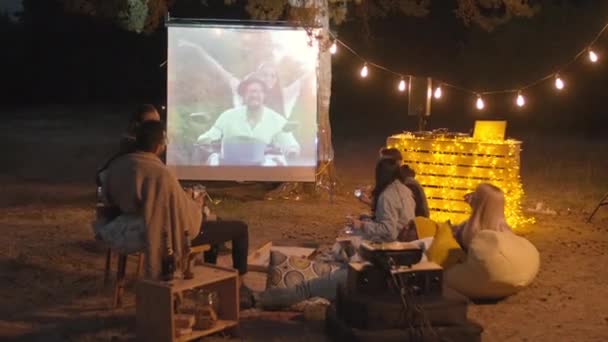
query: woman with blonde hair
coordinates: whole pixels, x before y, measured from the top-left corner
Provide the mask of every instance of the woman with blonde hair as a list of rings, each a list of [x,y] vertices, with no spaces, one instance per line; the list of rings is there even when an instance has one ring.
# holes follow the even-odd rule
[[[500,232],[511,232],[511,229],[507,223],[505,218],[504,211],[505,203],[503,191],[499,188],[491,184],[483,183],[478,185],[475,191],[465,196],[465,201],[472,207],[472,213],[470,217],[459,225],[453,228],[454,235],[461,246],[464,250],[468,249],[472,240],[479,231],[486,230],[490,230]]]

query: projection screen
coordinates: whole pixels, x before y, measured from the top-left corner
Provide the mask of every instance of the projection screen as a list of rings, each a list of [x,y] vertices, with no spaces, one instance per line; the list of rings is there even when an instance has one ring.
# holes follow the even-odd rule
[[[202,24],[180,24],[168,24],[168,45],[167,164],[181,180],[294,181],[314,181],[317,163],[317,76],[318,44],[302,28],[284,27]]]

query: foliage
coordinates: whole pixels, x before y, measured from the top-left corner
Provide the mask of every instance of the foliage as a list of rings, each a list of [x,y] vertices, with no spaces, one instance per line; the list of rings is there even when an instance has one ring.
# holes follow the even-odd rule
[[[312,26],[314,18],[318,16],[321,2],[327,1],[328,5],[327,13],[321,13],[322,16],[327,14],[334,24],[338,25],[353,17],[361,17],[365,21],[369,18],[385,17],[393,13],[401,13],[405,15],[421,17],[425,16],[430,12],[431,0],[275,0],[224,0],[224,5],[244,6],[247,12],[253,19],[268,20],[287,19],[300,22],[306,26]],[[176,0],[61,0],[68,11],[86,14],[94,16],[111,18],[124,28],[131,31],[140,32],[149,32],[155,30],[160,24],[163,18]],[[532,17],[541,7],[533,0],[454,0],[457,4],[455,15],[462,20],[465,25],[476,25],[486,30],[490,30],[507,22],[514,17]],[[202,6],[210,5],[207,0],[198,0]]]

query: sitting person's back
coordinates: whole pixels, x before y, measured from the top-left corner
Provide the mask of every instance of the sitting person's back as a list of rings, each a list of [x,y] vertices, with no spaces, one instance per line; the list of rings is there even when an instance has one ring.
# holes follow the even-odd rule
[[[146,276],[156,278],[160,277],[160,269],[163,244],[161,240],[164,230],[168,233],[170,243],[178,261],[181,256],[182,250],[185,245],[183,230],[187,229],[192,237],[197,235],[200,229],[202,218],[201,208],[184,192],[176,178],[169,171],[159,158],[164,149],[164,128],[161,122],[146,122],[137,137],[136,144],[138,151],[121,156],[112,162],[107,171],[105,194],[109,202],[118,207],[125,214],[142,215],[146,229]]]

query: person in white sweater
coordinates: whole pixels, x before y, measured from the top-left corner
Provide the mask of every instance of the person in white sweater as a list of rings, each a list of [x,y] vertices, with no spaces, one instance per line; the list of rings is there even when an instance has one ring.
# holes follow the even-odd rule
[[[362,221],[355,219],[350,219],[349,225],[355,233],[365,240],[388,242],[396,241],[401,231],[409,226],[410,221],[415,218],[414,211],[415,204],[412,193],[401,181],[399,164],[393,159],[380,159],[376,167],[376,184],[372,192],[373,198],[372,206],[374,211],[374,219]],[[320,297],[330,300],[335,300],[337,287],[345,283],[347,278],[347,270],[345,262],[341,260],[342,264],[340,268],[319,278],[304,281],[291,288],[273,288],[253,295],[253,304],[257,307],[267,309],[277,309],[284,308],[313,297]]]

